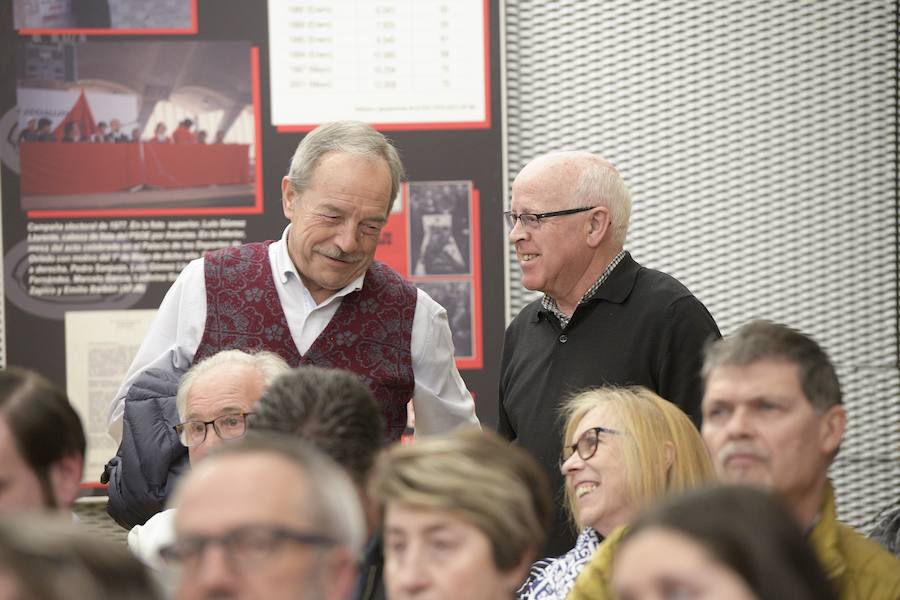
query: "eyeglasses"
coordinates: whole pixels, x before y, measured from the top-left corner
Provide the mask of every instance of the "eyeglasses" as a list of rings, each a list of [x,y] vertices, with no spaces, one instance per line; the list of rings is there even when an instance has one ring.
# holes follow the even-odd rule
[[[268,562],[284,543],[289,542],[312,546],[330,546],[336,542],[329,537],[318,533],[303,532],[275,525],[251,525],[234,529],[220,536],[194,536],[184,537],[160,549],[159,553],[161,558],[170,565],[190,568],[199,563],[207,547],[216,544],[221,545],[227,561],[236,570],[245,570],[260,566]]]
[[[506,211],[503,213],[507,224],[511,230],[515,227],[516,221],[520,221],[525,229],[535,229],[539,227],[541,219],[558,216],[561,216],[580,213],[597,208],[596,206],[590,206],[563,210],[540,213],[523,213],[517,214],[511,211]]]
[[[562,466],[571,456],[577,452],[578,456],[583,460],[587,460],[595,455],[599,442],[599,437],[601,433],[610,434],[620,434],[620,431],[615,430],[603,427],[594,427],[584,432],[574,444],[563,447],[560,459],[560,466]]]
[[[192,447],[202,444],[206,438],[209,424],[213,426],[215,432],[221,440],[239,439],[246,434],[246,417],[251,412],[243,412],[223,415],[211,421],[192,420],[181,423],[173,427],[183,445],[187,447]]]

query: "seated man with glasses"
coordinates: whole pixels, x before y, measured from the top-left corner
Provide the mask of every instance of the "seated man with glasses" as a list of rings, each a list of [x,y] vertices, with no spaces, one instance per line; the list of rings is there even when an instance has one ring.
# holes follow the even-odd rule
[[[175,598],[186,600],[214,598],[252,599],[313,598],[324,600],[345,600],[354,586],[357,562],[365,539],[364,517],[353,485],[341,467],[295,436],[252,432],[243,439],[217,449],[187,477],[175,496],[175,540],[160,551],[164,560],[180,572]]]
[[[179,386],[176,400],[179,422],[171,427],[170,435],[177,435],[181,445],[186,446],[191,465],[196,465],[211,450],[223,442],[243,437],[246,432],[246,419],[270,383],[289,369],[287,363],[277,355],[267,352],[248,354],[239,350],[227,350],[219,353],[199,363],[186,373]],[[133,527],[129,532],[128,543],[131,550],[149,566],[161,570],[158,554],[159,547],[171,540],[174,511],[170,509],[156,514],[144,524]]]
[[[643,385],[672,402],[699,424],[701,351],[706,339],[719,337],[718,327],[707,309],[684,285],[665,273],[642,267],[624,248],[631,210],[630,192],[617,169],[607,161],[589,152],[557,152],[538,157],[523,168],[513,183],[510,211],[506,213],[510,242],[514,245],[525,289],[543,292],[543,296],[522,309],[506,330],[500,378],[498,432],[533,453],[549,473],[554,490],[559,491],[564,485],[555,461],[561,450],[559,402],[574,391],[604,385]],[[554,555],[570,549],[574,540],[559,509],[545,554]]]

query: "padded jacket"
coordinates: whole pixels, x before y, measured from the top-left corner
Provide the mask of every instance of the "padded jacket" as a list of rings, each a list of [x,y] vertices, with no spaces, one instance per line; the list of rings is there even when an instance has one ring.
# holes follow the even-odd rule
[[[181,444],[173,428],[179,422],[175,401],[180,375],[163,369],[149,369],[138,377],[125,396],[122,440],[116,455],[105,466],[100,482],[109,483],[107,512],[120,525],[127,528],[143,524],[153,515],[163,510],[178,478],[189,469],[187,448]]]

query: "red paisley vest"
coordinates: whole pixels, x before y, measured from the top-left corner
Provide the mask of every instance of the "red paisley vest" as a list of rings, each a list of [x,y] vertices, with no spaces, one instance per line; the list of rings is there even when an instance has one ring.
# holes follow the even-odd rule
[[[279,354],[292,366],[311,364],[322,367],[345,369],[356,373],[369,386],[382,410],[389,440],[399,439],[406,425],[406,405],[414,390],[410,345],[417,295],[416,289],[388,266],[375,261],[366,273],[362,289],[346,295],[331,320],[304,355],[300,354],[292,338],[275,286],[267,249],[272,242],[268,240],[206,253],[204,262],[207,303],[207,315],[204,333],[194,358],[195,363],[222,350],[239,349],[250,352],[266,350]]]

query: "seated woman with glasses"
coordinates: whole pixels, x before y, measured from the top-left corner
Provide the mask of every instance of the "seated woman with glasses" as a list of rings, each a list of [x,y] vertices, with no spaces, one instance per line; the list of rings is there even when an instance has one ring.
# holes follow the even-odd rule
[[[391,600],[404,600],[412,598],[464,598],[468,600],[489,600],[512,599],[546,535],[552,510],[552,503],[546,474],[526,451],[512,446],[492,432],[469,429],[455,432],[445,437],[432,437],[407,445],[397,445],[388,450],[379,463],[373,488],[383,517],[385,580],[387,595]]]
[[[580,572],[596,551],[611,553],[625,526],[644,508],[665,495],[701,485],[714,477],[711,461],[696,427],[680,409],[645,388],[602,388],[585,391],[568,400],[562,410],[566,420],[560,465],[565,481],[565,492],[572,521],[580,530],[575,547],[562,557],[536,561],[526,582],[518,592],[518,598],[539,599],[561,599],[566,597]]]

